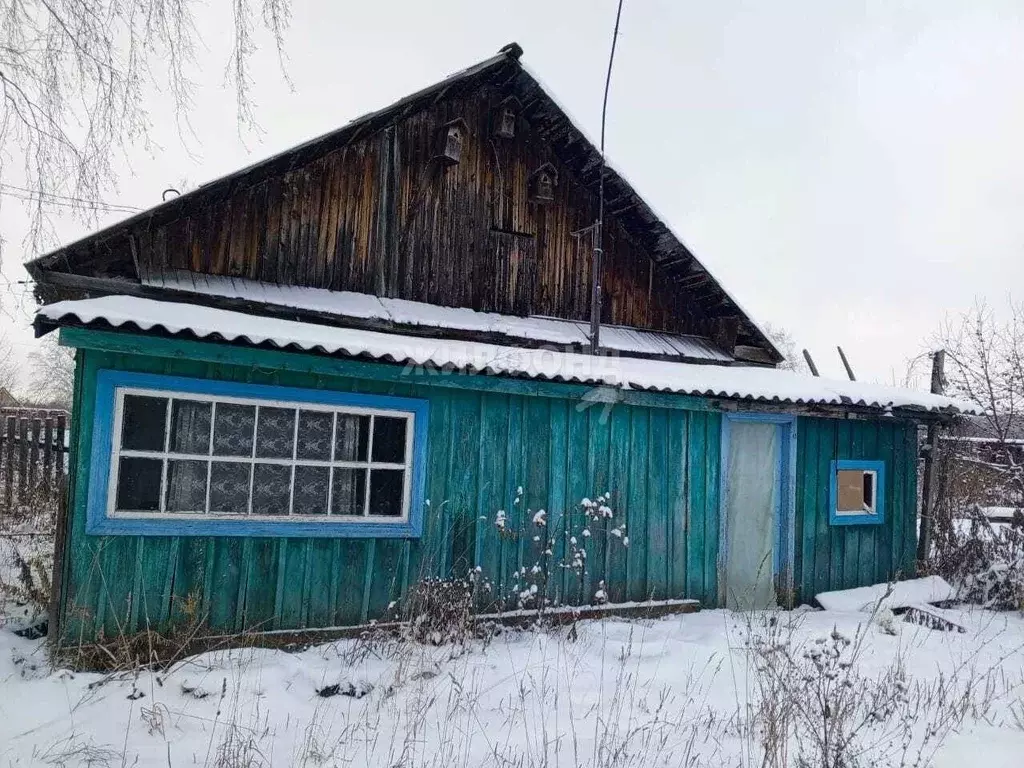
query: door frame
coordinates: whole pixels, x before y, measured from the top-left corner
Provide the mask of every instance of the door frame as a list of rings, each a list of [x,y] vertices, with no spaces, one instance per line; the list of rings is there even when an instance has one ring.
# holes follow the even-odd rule
[[[797,419],[796,415],[756,412],[723,413],[722,423],[719,488],[719,549],[717,561],[718,579],[718,601],[721,608],[726,606],[727,589],[726,578],[728,557],[727,492],[731,430],[733,422],[747,422],[773,424],[780,428],[782,438],[776,474],[779,489],[775,513],[775,543],[773,549],[773,577],[780,606],[791,607],[794,585],[796,470],[797,446]]]

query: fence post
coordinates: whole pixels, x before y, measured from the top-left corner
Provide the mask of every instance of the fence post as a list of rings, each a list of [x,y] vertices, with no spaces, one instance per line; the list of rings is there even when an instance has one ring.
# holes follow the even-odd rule
[[[933,423],[927,427],[927,444],[924,460],[920,522],[920,527],[917,552],[917,559],[919,566],[928,560],[930,554],[932,534],[932,523],[935,511],[935,500],[938,483],[937,475],[940,431],[937,424]],[[931,384],[930,389],[933,394],[944,394],[944,374],[945,350],[938,350],[933,353],[932,362]]]
[[[53,471],[54,467],[53,420],[52,416],[47,416],[44,423],[43,442],[43,470],[42,474],[43,478],[42,483],[44,495],[48,499],[53,498],[54,489],[53,485],[58,482],[60,474]]]
[[[66,436],[66,414],[62,414],[57,415],[56,432],[56,443],[58,447],[58,468],[57,472],[58,476],[64,476],[69,472],[68,461],[69,446],[65,444]]]
[[[18,430],[18,500],[19,504],[23,503],[25,498],[27,485],[28,463],[28,419],[23,417],[19,419]]]
[[[14,449],[16,422],[15,417],[11,416],[6,419],[6,431],[5,435],[6,441],[5,449],[6,469],[4,495],[4,509],[9,511],[12,507],[13,495],[13,485],[16,472],[14,461]]]
[[[34,418],[28,423],[29,431],[29,440],[28,451],[29,455],[28,470],[28,490],[29,494],[34,494],[36,490],[39,479],[40,469],[40,445],[42,421],[38,418]]]

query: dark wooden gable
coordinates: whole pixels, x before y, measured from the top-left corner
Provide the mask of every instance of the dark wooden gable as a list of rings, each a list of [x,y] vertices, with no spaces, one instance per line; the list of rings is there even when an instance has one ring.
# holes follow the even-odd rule
[[[45,286],[99,287],[98,277],[145,283],[148,274],[179,270],[365,293],[519,315],[537,314],[588,321],[599,164],[594,162],[593,148],[520,64],[514,49],[374,115],[216,182],[30,264],[43,301],[57,296]],[[602,319],[605,323],[706,336],[752,360],[776,362],[778,353],[721,288],[616,173],[607,170]]]

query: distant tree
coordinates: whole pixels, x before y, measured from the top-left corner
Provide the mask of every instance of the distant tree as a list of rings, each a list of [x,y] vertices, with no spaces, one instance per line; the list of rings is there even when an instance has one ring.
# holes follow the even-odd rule
[[[789,330],[783,327],[774,325],[769,323],[764,325],[764,331],[772,342],[785,358],[784,362],[779,365],[780,369],[801,373],[810,373],[809,369],[800,352],[792,335]]]
[[[115,182],[115,159],[133,145],[147,142],[151,123],[144,98],[146,86],[158,88],[170,98],[182,126],[192,107],[194,52],[202,39],[192,14],[197,0],[0,0],[0,195],[24,199],[33,214],[29,246],[38,247],[49,234],[47,214],[63,206],[89,219],[95,218],[98,198]],[[290,17],[290,0],[232,0],[234,44],[227,58],[225,78],[234,90],[239,128],[254,125],[249,61],[256,48],[254,36],[258,18],[275,40],[279,56]],[[21,165],[20,184],[9,182],[11,165]]]
[[[55,335],[51,334],[41,341],[38,348],[31,353],[29,357],[31,372],[31,393],[30,398],[33,404],[37,405],[61,407],[70,410],[72,403],[75,367],[74,353],[71,349],[58,345]]]
[[[1024,305],[1009,299],[1004,312],[997,313],[984,301],[978,301],[971,310],[957,317],[947,318],[933,338],[933,346],[945,350],[947,389],[949,393],[974,403],[984,414],[981,421],[990,438],[1001,442],[1013,437],[1024,427]]]
[[[0,392],[4,392],[9,395],[16,384],[20,373],[19,368],[12,346],[5,336],[0,335]],[[2,398],[0,395],[0,405],[3,405]]]

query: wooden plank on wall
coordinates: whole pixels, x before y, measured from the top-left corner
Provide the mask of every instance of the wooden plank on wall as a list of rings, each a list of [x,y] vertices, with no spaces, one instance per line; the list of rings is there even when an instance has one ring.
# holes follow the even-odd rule
[[[687,463],[689,471],[687,528],[687,592],[686,597],[700,600],[706,604],[717,604],[717,595],[707,595],[705,589],[705,565],[704,550],[706,545],[707,465],[709,459],[708,432],[708,419],[706,414],[690,414],[690,438],[687,448]]]
[[[666,464],[666,472],[668,480],[669,548],[670,591],[668,596],[672,599],[685,597],[686,591],[687,563],[687,532],[686,519],[687,513],[688,469],[687,452],[689,415],[684,412],[671,411],[666,414],[668,421],[668,460]]]

